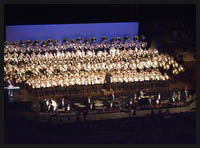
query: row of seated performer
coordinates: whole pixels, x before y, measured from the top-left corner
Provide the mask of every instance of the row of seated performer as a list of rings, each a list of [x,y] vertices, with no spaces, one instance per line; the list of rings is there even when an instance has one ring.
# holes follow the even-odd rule
[[[144,37],[144,36],[140,38],[136,35],[133,40],[129,39],[129,37],[125,37],[122,41],[120,37],[119,37],[115,39],[110,39],[110,41],[108,41],[104,36],[100,42],[96,42],[96,39],[94,38],[90,41],[87,39],[83,40],[79,36],[76,41],[74,40],[69,41],[66,39],[63,40],[61,44],[60,45],[57,39],[53,41],[50,39],[43,41],[39,44],[39,40],[35,40],[33,43],[31,40],[27,40],[25,45],[24,40],[21,40],[18,45],[15,41],[11,43],[9,41],[5,41],[4,46],[5,46],[4,50],[4,54],[10,53],[11,54],[17,53],[19,55],[22,53],[31,55],[32,53],[39,54],[44,54],[47,52],[51,53],[62,52],[72,51],[81,50],[85,51],[89,50],[93,51],[94,50],[95,52],[100,51],[108,50],[113,47],[121,49],[125,49],[129,47],[136,48],[143,48],[143,49],[147,47],[147,43]]]
[[[45,52],[45,54],[37,54],[36,55],[34,51],[31,55],[27,54],[20,53],[20,55],[16,52],[12,54],[9,52],[5,52],[4,59],[4,81],[11,80],[18,84],[23,83],[33,88],[45,88],[61,86],[62,87],[66,86],[81,85],[86,85],[104,84],[106,83],[105,79],[107,75],[110,75],[110,83],[130,83],[134,82],[157,81],[166,81],[170,79],[170,77],[177,75],[185,70],[184,69],[183,66],[178,63],[173,57],[166,53],[161,53],[156,49],[146,48],[145,47],[128,46],[123,49],[119,49],[119,47],[109,47],[109,50],[100,51],[89,50],[85,52],[84,50],[75,49],[75,46],[72,46],[75,50],[71,52],[69,51],[65,52],[61,51],[54,53]],[[139,39],[137,42],[133,39],[133,43],[140,44]],[[126,43],[131,45],[131,40]],[[105,45],[108,43],[100,43]]]

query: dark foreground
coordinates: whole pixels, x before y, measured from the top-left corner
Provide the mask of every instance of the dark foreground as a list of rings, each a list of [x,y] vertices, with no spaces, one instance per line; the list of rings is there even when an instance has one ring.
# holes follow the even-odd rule
[[[188,112],[184,113],[176,113],[169,116],[160,115],[156,115],[147,117],[140,117],[121,119],[112,120],[96,121],[77,121],[73,123],[64,124],[61,120],[59,124],[53,124],[50,117],[47,122],[41,123],[36,117],[33,121],[27,120],[21,116],[14,116],[8,115],[5,124],[5,143],[30,144],[52,144],[56,143],[69,144],[127,144],[158,144],[162,143],[181,144],[191,144],[195,143],[196,139],[195,112]]]

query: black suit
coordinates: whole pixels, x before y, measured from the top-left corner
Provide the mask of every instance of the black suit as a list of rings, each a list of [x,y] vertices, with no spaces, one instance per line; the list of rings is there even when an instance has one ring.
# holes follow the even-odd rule
[[[106,82],[106,89],[109,90],[110,90],[111,85],[110,87],[111,79],[111,74],[107,73],[109,74],[106,74],[105,80]]]
[[[186,95],[184,90],[181,91],[182,100],[185,102],[186,100]]]

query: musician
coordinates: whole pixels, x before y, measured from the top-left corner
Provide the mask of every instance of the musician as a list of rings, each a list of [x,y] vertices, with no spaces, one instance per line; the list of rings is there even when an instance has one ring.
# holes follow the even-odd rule
[[[161,96],[159,92],[158,95],[158,100],[160,100]]]
[[[134,103],[137,103],[137,94],[135,92],[134,97]]]
[[[71,110],[70,105],[69,103],[67,106],[67,111],[69,112]]]
[[[94,109],[93,108],[93,103],[91,103],[90,106],[90,110]]]
[[[111,84],[110,85],[111,81],[111,76],[113,76],[109,73],[107,73],[105,77],[106,89],[109,90],[110,90]]]
[[[149,98],[149,104],[153,103],[152,102],[151,98]]]
[[[160,104],[160,100],[158,99],[156,99],[156,104]]]
[[[175,102],[176,100],[176,93],[177,92],[173,91],[172,96],[172,102]]]
[[[47,99],[45,97],[44,101],[41,102],[41,111],[43,112],[47,112],[48,108],[46,101],[47,103]]]
[[[181,91],[182,100],[185,104],[187,97],[186,99],[185,89],[184,89],[182,90]]]
[[[50,109],[52,105],[52,101],[51,100],[47,100],[46,102],[47,108],[47,112],[50,112]]]
[[[65,99],[63,97],[61,102],[62,106],[62,109],[65,109]]]
[[[179,102],[181,102],[181,92],[179,90],[178,93],[177,97]]]
[[[144,97],[144,93],[141,89],[140,93],[140,97],[143,98]]]
[[[132,106],[130,109],[130,113],[131,111],[130,117],[133,117],[135,112],[134,108]]]
[[[185,95],[186,99],[189,95],[188,94],[188,88],[186,86],[184,91]]]
[[[90,98],[92,97],[90,95],[88,98],[88,104],[92,103],[91,102]]]
[[[115,96],[113,91],[112,96],[113,102],[115,100]]]

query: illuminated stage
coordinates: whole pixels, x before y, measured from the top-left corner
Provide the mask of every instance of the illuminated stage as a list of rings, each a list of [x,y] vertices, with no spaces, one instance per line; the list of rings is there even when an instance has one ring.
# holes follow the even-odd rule
[[[156,49],[150,48],[146,39],[143,35],[138,37],[138,23],[133,22],[131,23],[118,23],[76,24],[66,24],[61,26],[60,30],[54,29],[60,25],[10,26],[7,27],[7,37],[10,41],[14,40],[19,41],[18,37],[23,36],[27,39],[26,45],[22,39],[17,46],[16,41],[14,43],[5,42],[4,57],[5,64],[4,68],[5,72],[4,82],[8,81],[14,77],[15,83],[21,87],[20,91],[15,94],[15,101],[23,102],[40,101],[49,100],[54,102],[54,111],[58,110],[57,106],[62,99],[72,102],[77,99],[85,100],[90,96],[92,103],[97,98],[106,97],[108,101],[110,97],[117,98],[123,103],[123,99],[119,99],[123,95],[127,97],[126,103],[132,102],[133,97],[135,102],[141,102],[143,99],[148,104],[153,102],[157,104],[166,98],[170,103],[171,98],[180,98],[180,92],[184,93],[185,88],[190,89],[191,87],[186,83],[182,82],[177,79],[181,74],[185,72],[185,68],[172,56],[166,53],[163,53]],[[63,41],[53,40],[52,39],[44,40],[47,35],[52,38],[55,32],[59,34],[58,39],[62,38]],[[67,32],[71,40],[63,39],[65,32]],[[114,25],[116,27],[111,30],[106,32],[103,28],[108,28]],[[36,32],[45,27],[45,33],[40,34]],[[32,33],[33,39],[27,31],[32,29],[37,31]],[[98,30],[87,30],[92,26],[100,29]],[[81,35],[78,34],[77,27],[83,30]],[[140,95],[142,91],[147,95],[146,99]],[[42,40],[40,45],[36,38]],[[23,33],[18,31],[24,28]],[[111,100],[109,105],[114,106]],[[175,93],[175,97],[172,97],[172,93]],[[124,29],[119,30],[120,26]],[[159,95],[161,92],[161,101]],[[30,39],[35,40],[33,43]],[[72,39],[76,36],[76,40]],[[118,32],[113,31],[118,29]],[[70,26],[72,30],[69,30]],[[169,95],[163,95],[167,93]],[[147,96],[153,96],[152,98]]]

